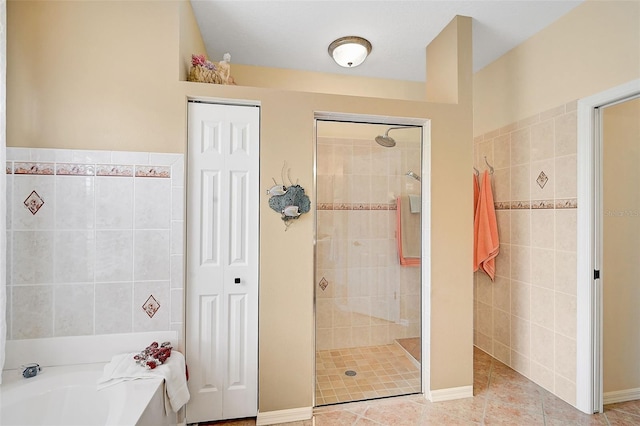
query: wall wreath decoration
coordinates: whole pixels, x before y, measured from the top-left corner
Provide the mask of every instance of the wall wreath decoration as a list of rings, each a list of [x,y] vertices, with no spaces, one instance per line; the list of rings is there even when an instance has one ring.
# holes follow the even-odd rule
[[[294,220],[298,219],[302,214],[310,211],[310,199],[305,193],[304,188],[297,183],[293,183],[290,177],[290,169],[287,170],[287,175],[290,185],[285,186],[284,171],[286,167],[286,161],[281,172],[282,184],[280,184],[274,179],[274,186],[267,190],[267,194],[270,195],[269,202],[269,206],[275,211],[281,215],[281,219],[285,222],[285,231]]]

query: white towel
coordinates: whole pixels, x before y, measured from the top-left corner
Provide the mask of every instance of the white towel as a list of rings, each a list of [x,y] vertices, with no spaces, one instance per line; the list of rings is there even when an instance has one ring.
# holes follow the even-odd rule
[[[105,365],[102,377],[98,381],[98,390],[124,381],[151,378],[160,378],[164,379],[165,396],[165,408],[168,414],[170,408],[175,412],[178,412],[180,408],[188,402],[190,395],[187,387],[186,374],[186,367],[184,355],[174,349],[164,364],[158,366],[154,369],[147,369],[137,364],[134,359],[135,353],[115,355],[109,363]]]
[[[409,197],[410,205],[410,209],[411,213],[420,213],[421,211],[421,196],[419,195],[414,195],[410,194]]]

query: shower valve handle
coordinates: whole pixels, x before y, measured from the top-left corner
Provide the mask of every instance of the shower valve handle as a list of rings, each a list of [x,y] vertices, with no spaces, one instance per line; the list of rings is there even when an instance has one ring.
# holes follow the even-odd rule
[[[24,378],[30,378],[36,376],[41,370],[40,366],[36,363],[32,364],[22,365],[23,369],[22,374]]]

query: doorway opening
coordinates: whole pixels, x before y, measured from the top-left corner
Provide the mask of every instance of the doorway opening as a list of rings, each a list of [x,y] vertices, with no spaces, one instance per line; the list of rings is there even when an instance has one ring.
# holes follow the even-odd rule
[[[426,200],[429,177],[425,167],[427,150],[424,141],[424,122],[402,120],[392,121],[358,117],[316,117],[316,168],[315,307],[315,406],[424,392],[424,348],[427,339],[424,332],[425,282],[428,266],[423,264],[422,245],[428,237]]]
[[[603,117],[607,109],[640,96],[640,80],[636,80],[578,101],[578,190],[577,315],[578,332],[577,337],[577,407],[587,413],[603,412],[604,403],[617,402],[610,398],[606,402],[603,376],[605,366],[603,358],[606,323],[603,285],[615,284],[617,272],[612,264],[605,262],[607,255],[605,255],[607,234],[613,236],[607,229],[615,229],[620,223],[615,224],[610,221],[620,216],[611,216],[612,211],[632,211],[638,207],[627,208],[612,206],[607,207],[605,203],[612,199],[613,192],[606,189],[603,183],[607,176],[604,167],[606,161],[603,148],[605,133]],[[626,390],[624,399],[629,400],[631,394],[640,397],[640,384],[634,389]],[[621,199],[633,203],[638,201],[634,191]],[[638,151],[637,145],[634,150],[625,154],[626,158],[633,158]],[[611,214],[607,216],[605,209]]]

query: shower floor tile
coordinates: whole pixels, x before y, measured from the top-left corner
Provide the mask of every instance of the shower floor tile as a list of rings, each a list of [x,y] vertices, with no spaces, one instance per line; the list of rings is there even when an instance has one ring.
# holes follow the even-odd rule
[[[316,355],[316,405],[323,405],[415,393],[421,391],[420,370],[401,347],[395,344],[386,345],[318,351]]]
[[[404,338],[395,340],[418,362],[421,362],[421,337],[415,337],[413,338]]]

